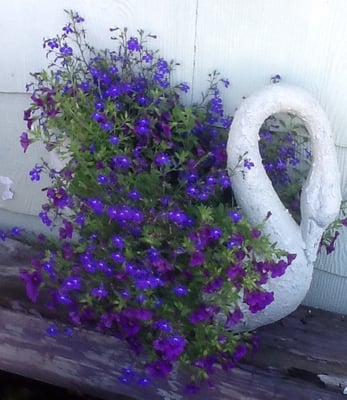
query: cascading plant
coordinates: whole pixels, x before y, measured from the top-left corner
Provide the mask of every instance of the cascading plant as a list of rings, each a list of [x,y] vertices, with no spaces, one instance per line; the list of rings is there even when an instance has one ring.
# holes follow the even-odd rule
[[[30,172],[31,181],[40,181],[41,173],[47,173],[51,183],[46,189],[47,199],[39,215],[44,225],[57,228],[59,238],[45,237],[45,253],[33,262],[32,269],[20,272],[29,297],[35,303],[43,289],[49,297],[48,307],[52,310],[66,309],[71,324],[104,331],[125,342],[134,356],[129,362],[134,368],[122,367],[119,378],[121,382],[148,385],[153,378],[168,376],[177,364],[184,366],[192,374],[185,391],[194,392],[205,382],[211,381],[216,365],[228,371],[257,346],[252,333],[236,333],[232,330],[242,319],[241,302],[247,305],[252,313],[258,313],[273,301],[273,293],[265,291],[262,285],[268,281],[282,275],[295,256],[276,248],[261,231],[262,226],[252,227],[233,202],[231,178],[226,170],[226,140],[232,117],[225,114],[220,89],[230,83],[216,72],[209,75],[209,85],[199,104],[186,105],[184,93],[190,89],[186,83],[173,84],[172,72],[175,66],[174,62],[167,62],[149,43],[156,38],[141,31],[131,36],[127,30],[112,29],[114,44],[111,49],[95,50],[87,41],[82,18],[76,12],[68,11],[69,21],[57,37],[43,40],[50,64],[46,70],[32,74],[33,80],[27,87],[31,94],[31,105],[24,113],[28,131],[22,133],[20,141],[25,152],[36,141],[44,144],[48,155],[55,153],[63,163],[58,167],[44,157]],[[246,154],[239,164],[239,168],[253,168]],[[58,328],[53,324],[46,330],[49,335],[58,335]]]

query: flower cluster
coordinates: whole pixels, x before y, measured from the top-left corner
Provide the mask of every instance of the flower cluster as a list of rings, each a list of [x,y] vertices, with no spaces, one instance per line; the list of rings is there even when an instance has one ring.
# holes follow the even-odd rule
[[[264,167],[275,189],[280,195],[282,201],[297,221],[300,222],[300,200],[301,188],[311,165],[312,158],[308,133],[302,121],[296,117],[289,114],[282,114],[270,116],[264,123],[259,133],[260,139],[259,148],[263,161]]]
[[[66,164],[59,169],[45,161],[35,165],[30,174],[32,181],[40,181],[40,173],[48,173],[52,184],[46,189],[47,199],[39,215],[44,225],[58,227],[59,240],[47,239],[45,255],[33,261],[33,270],[21,272],[31,301],[36,301],[43,286],[48,289],[51,309],[63,307],[67,310],[71,323],[106,331],[127,343],[144,370],[140,375],[124,367],[119,378],[123,383],[137,382],[146,386],[154,377],[166,377],[178,362],[192,370],[192,379],[187,386],[187,391],[193,391],[204,381],[210,379],[216,366],[229,370],[256,344],[249,333],[236,334],[231,330],[244,318],[239,306],[242,301],[255,314],[273,301],[273,293],[265,291],[262,285],[269,279],[282,275],[294,257],[275,248],[261,232],[261,226],[253,228],[232,203],[232,189],[226,167],[226,138],[232,119],[224,113],[221,90],[230,84],[215,72],[209,75],[209,86],[200,104],[185,105],[181,95],[190,89],[186,83],[172,84],[173,63],[165,60],[146,43],[155,36],[139,31],[137,36],[129,36],[127,30],[112,29],[117,49],[97,51],[87,43],[84,29],[79,26],[83,20],[78,14],[69,11],[70,19],[60,35],[43,41],[51,63],[48,70],[33,74],[34,82],[27,86],[31,93],[31,106],[23,113],[28,129],[21,134],[20,142],[25,152],[36,141],[43,142],[47,151],[56,153]],[[240,160],[240,168],[253,168],[252,159]]]

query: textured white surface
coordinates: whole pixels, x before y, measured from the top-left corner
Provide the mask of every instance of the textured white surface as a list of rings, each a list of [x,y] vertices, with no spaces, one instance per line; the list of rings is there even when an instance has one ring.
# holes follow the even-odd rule
[[[277,84],[267,87],[251,95],[243,101],[235,114],[228,141],[227,149],[229,170],[233,171],[232,180],[235,196],[244,213],[252,224],[260,224],[271,211],[271,217],[266,221],[264,231],[279,248],[295,254],[296,258],[283,276],[271,279],[264,287],[268,290],[274,292],[274,302],[263,311],[254,315],[249,312],[245,313],[243,328],[250,329],[276,321],[295,310],[308,292],[312,278],[313,266],[321,236],[327,226],[334,221],[339,212],[341,199],[339,174],[335,150],[328,120],[324,112],[314,98],[302,89],[292,86]],[[299,227],[285,208],[274,190],[262,164],[258,145],[260,128],[264,120],[271,115],[280,112],[289,112],[301,118],[310,135],[313,160],[311,169],[302,190],[301,201],[301,213],[302,221]],[[245,157],[255,164],[250,170],[246,168],[238,161]]]

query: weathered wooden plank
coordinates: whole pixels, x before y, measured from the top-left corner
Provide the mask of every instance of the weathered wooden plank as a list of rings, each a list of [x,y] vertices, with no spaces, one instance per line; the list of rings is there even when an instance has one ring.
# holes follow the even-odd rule
[[[347,378],[347,319],[342,315],[301,306],[298,310],[278,323],[259,329],[259,335],[261,339],[261,351],[254,355],[250,361],[254,365],[256,365],[261,368],[275,368],[283,372],[288,370],[293,367],[308,371],[314,374],[322,374],[344,376]]]
[[[143,388],[123,385],[118,380],[118,374],[121,367],[130,365],[132,361],[123,344],[114,338],[95,332],[75,329],[73,336],[69,337],[62,335],[55,337],[48,337],[45,332],[48,321],[37,317],[0,308],[0,369],[35,379],[109,399],[127,399],[180,400],[188,397],[182,394],[183,376],[179,374],[167,382],[159,381],[149,387]],[[326,367],[320,371],[330,372],[328,355],[329,349],[333,349],[333,344],[324,346],[320,351],[318,321],[324,321],[324,316],[312,324],[313,332],[308,334],[311,339],[316,338],[305,350],[306,339],[298,334],[294,339],[290,336],[297,325],[306,325],[301,322],[301,313],[306,311],[301,309],[298,313],[288,318],[288,323],[284,319],[284,325],[278,324],[260,330],[259,334],[263,342],[260,352],[246,364],[228,374],[218,369],[215,375],[216,387],[212,390],[207,390],[198,397],[220,400],[235,399],[239,400],[288,399],[314,399],[331,400],[341,398],[339,393],[329,388],[322,388],[318,381],[303,379],[290,375],[289,369],[298,365],[294,356],[306,359],[305,369],[314,371],[317,360],[316,352],[320,352],[321,362],[327,356]],[[342,353],[341,364],[346,363],[346,359]],[[275,348],[269,345],[275,340]],[[288,362],[286,358],[288,354],[292,356]],[[271,362],[267,364],[267,356]],[[276,365],[272,360],[278,360]],[[272,354],[277,350],[277,355]]]
[[[36,251],[19,242],[13,241],[0,242],[0,305],[4,306],[0,311],[0,369],[67,388],[84,392],[107,399],[131,399],[175,400],[185,399],[188,395],[182,394],[184,382],[184,372],[167,381],[159,381],[147,388],[132,386],[126,386],[118,381],[119,372],[122,367],[130,365],[134,362],[123,343],[112,337],[81,329],[75,329],[72,337],[62,334],[57,337],[48,337],[45,331],[52,316],[40,305],[33,305],[26,299],[24,286],[18,276],[20,268],[27,266],[30,259]],[[229,374],[217,369],[214,378],[216,384],[214,389],[202,393],[199,398],[219,399],[255,400],[272,399],[340,399],[347,377],[347,322],[342,315],[301,307],[295,312],[278,323],[258,329],[261,346],[259,351],[254,356],[248,357],[242,365]],[[64,328],[62,319],[57,324],[62,332]]]

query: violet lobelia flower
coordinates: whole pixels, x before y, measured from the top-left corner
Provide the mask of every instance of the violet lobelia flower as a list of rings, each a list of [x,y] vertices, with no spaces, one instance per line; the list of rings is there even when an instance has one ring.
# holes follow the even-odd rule
[[[172,363],[168,361],[162,360],[157,360],[146,365],[146,370],[149,376],[154,377],[161,377],[161,378],[165,377],[172,371],[173,367]]]
[[[204,253],[200,251],[197,251],[192,254],[190,259],[189,264],[191,267],[195,267],[203,265],[205,262],[205,258]]]
[[[236,308],[233,312],[229,312],[227,315],[227,319],[225,324],[225,328],[228,330],[229,330],[237,324],[243,318],[243,314],[241,310],[238,308]]]
[[[184,350],[186,345],[186,341],[182,335],[174,334],[167,337],[161,337],[153,341],[153,347],[160,355],[163,359],[172,362],[177,360]]]
[[[42,281],[43,281],[42,276],[40,272],[36,270],[32,272],[29,272],[25,270],[21,270],[20,273],[20,279],[24,281],[26,289],[26,293],[29,299],[34,303],[37,301],[39,295],[39,291]]]
[[[20,137],[20,143],[24,151],[25,152],[26,152],[29,146],[32,142],[33,141],[29,139],[27,132],[23,132]]]
[[[274,296],[273,292],[269,292],[257,290],[251,291],[245,290],[243,300],[249,307],[249,308],[252,313],[256,313],[262,310],[268,306],[274,300]]]

